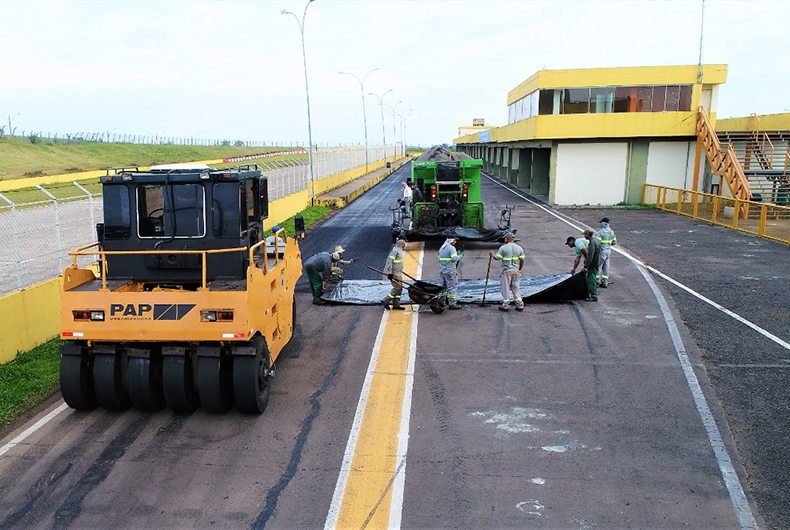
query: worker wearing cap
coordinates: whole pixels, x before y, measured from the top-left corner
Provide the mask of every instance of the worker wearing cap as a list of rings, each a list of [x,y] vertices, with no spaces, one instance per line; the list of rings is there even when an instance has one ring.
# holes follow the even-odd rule
[[[569,274],[575,274],[576,269],[579,265],[583,255],[586,253],[586,249],[589,244],[589,241],[583,237],[577,238],[570,236],[566,239],[566,245],[571,248],[575,250],[575,260],[572,268]]]
[[[332,270],[333,279],[337,280],[342,279],[343,269],[338,266],[339,264],[346,265],[355,263],[360,260],[357,258],[353,258],[350,260],[346,260],[342,259],[342,254],[346,251],[341,245],[337,245],[334,250],[334,254],[338,254],[338,259],[333,263]]]
[[[323,292],[332,276],[332,266],[340,260],[340,254],[336,252],[331,254],[327,252],[323,252],[313,256],[303,263],[303,269],[308,278],[313,296],[313,304],[322,306],[323,302],[320,298]]]
[[[402,238],[398,238],[395,245],[389,254],[383,271],[391,282],[392,288],[390,292],[382,301],[385,309],[389,310],[391,305],[393,310],[402,310],[406,309],[401,305],[401,297],[403,285],[403,266],[405,255],[404,249],[406,244],[406,240]]]
[[[451,237],[446,240],[439,251],[439,259],[441,283],[443,291],[441,295],[446,295],[449,303],[449,309],[454,310],[461,309],[457,301],[457,263],[462,259],[462,254],[457,252],[455,246],[457,239]]]
[[[494,259],[502,261],[502,272],[500,276],[501,291],[503,302],[499,309],[502,311],[508,311],[510,303],[510,295],[513,294],[516,310],[523,311],[524,305],[520,291],[520,280],[525,258],[523,248],[515,243],[515,237],[513,233],[509,232],[504,235],[505,244],[500,247],[498,251],[490,250],[489,254]]]
[[[604,217],[600,220],[601,228],[596,234],[596,238],[600,241],[601,247],[601,266],[600,271],[599,286],[603,288],[607,288],[609,283],[610,263],[611,247],[617,244],[616,236],[610,225],[610,218]]]

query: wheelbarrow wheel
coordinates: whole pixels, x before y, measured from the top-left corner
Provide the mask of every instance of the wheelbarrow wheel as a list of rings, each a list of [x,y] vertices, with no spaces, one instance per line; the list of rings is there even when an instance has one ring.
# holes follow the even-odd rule
[[[429,304],[430,310],[436,314],[442,314],[445,310],[445,306],[440,298],[434,298]]]

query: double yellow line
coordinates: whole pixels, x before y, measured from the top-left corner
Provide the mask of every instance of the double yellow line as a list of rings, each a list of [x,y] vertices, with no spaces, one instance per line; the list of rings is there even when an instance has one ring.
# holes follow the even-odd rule
[[[385,311],[378,332],[335,491],[325,525],[325,530],[352,528],[399,528],[400,523],[403,493],[416,345],[418,306],[414,305],[412,311]],[[404,271],[414,277],[420,277],[422,260],[422,243],[408,243],[404,264]]]

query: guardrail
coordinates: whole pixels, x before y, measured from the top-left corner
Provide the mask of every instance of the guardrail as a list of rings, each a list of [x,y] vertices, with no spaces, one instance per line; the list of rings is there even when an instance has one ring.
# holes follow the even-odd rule
[[[705,193],[686,189],[655,185],[644,183],[643,188],[642,203],[652,205],[661,210],[672,212],[755,235],[790,244],[790,206],[764,203]]]

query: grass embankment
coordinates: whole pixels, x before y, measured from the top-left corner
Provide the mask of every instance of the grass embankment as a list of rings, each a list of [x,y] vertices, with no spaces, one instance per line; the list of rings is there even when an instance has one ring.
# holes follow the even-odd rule
[[[186,162],[227,158],[273,151],[299,149],[295,147],[250,147],[216,146],[152,145],[94,142],[75,142],[70,144],[56,143],[43,139],[38,144],[32,144],[27,139],[6,136],[0,142],[0,180],[4,180],[46,175],[63,174],[103,169],[107,167],[132,166],[147,166],[159,164]]]
[[[59,369],[60,365],[59,348],[62,340],[56,339],[37,347],[31,351],[18,355],[16,359],[10,363],[0,366],[0,425],[4,425],[43,402],[59,389]],[[308,207],[300,213],[304,218],[306,228],[316,223],[328,215],[333,209],[325,206]],[[295,235],[294,222],[293,217],[280,224],[289,236]]]
[[[0,425],[6,424],[25,412],[30,410],[50,397],[59,387],[59,352],[60,340],[57,339],[41,345],[31,351],[19,355],[13,362],[0,366]]]

